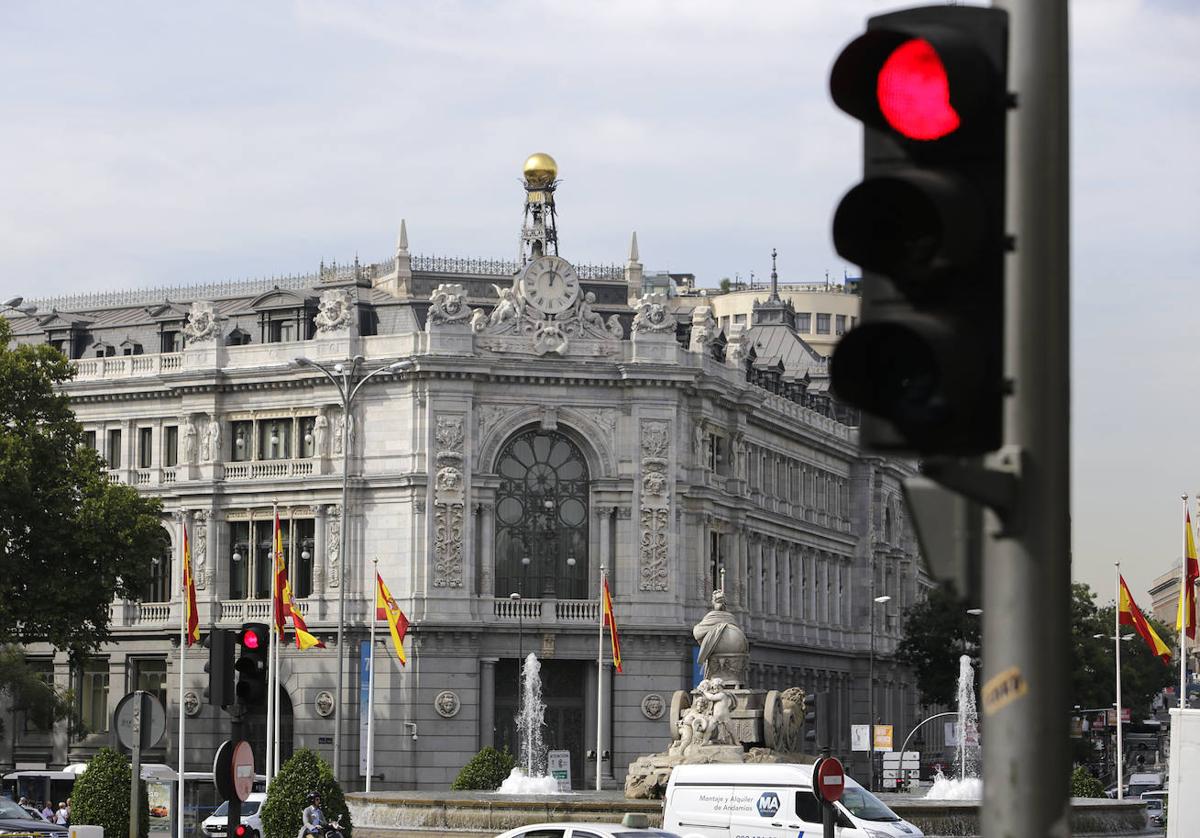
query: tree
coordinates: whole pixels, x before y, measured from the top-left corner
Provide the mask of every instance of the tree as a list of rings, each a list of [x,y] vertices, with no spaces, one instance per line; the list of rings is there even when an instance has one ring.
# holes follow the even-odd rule
[[[966,602],[944,587],[934,587],[924,599],[905,611],[903,636],[896,650],[896,660],[913,671],[923,704],[952,706],[956,698],[960,655],[976,653],[980,646],[980,618],[967,613]]]
[[[73,824],[101,826],[107,836],[125,836],[129,835],[131,767],[128,758],[108,747],[102,749],[89,761],[87,770],[76,780],[71,793],[71,820]],[[139,807],[139,838],[147,838],[149,829],[149,804],[145,782],[139,781],[140,790]]]
[[[161,505],[157,499],[142,498],[133,487],[110,483],[100,458],[87,446],[66,395],[55,389],[71,379],[75,369],[59,351],[48,345],[10,347],[11,330],[6,320],[0,317],[0,637],[19,643],[48,642],[57,648],[84,651],[97,647],[108,635],[110,606],[114,597],[138,600],[150,577],[152,560],[165,554],[168,545],[161,523]]]
[[[295,836],[302,826],[302,812],[307,804],[304,797],[313,790],[321,796],[322,810],[327,820],[340,818],[345,838],[351,838],[352,825],[342,790],[334,777],[330,766],[313,749],[298,749],[282,766],[268,789],[267,799],[262,808],[261,817],[265,836]]]
[[[731,288],[732,284],[729,278],[722,278],[720,281],[719,286],[721,293],[724,294],[730,293]]]
[[[58,690],[46,676],[46,672],[36,670],[28,664],[23,647],[11,644],[0,646],[0,691],[7,694],[11,710],[24,713],[27,722],[42,730],[48,729],[56,722],[73,716],[72,695],[68,692]],[[0,715],[0,732],[4,732],[4,716]]]

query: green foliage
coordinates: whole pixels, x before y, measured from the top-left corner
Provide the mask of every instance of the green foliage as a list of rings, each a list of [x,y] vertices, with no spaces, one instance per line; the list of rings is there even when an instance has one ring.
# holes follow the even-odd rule
[[[60,352],[48,345],[10,347],[11,330],[7,321],[0,317],[0,637],[17,642],[45,641],[57,647],[83,651],[95,648],[107,638],[110,606],[114,597],[139,600],[150,578],[153,558],[165,555],[169,542],[161,524],[160,501],[141,497],[133,487],[109,483],[105,468],[96,453],[85,446],[83,434],[65,395],[55,389],[72,379],[75,370]]]
[[[1071,780],[1071,796],[1079,798],[1104,798],[1104,787],[1100,780],[1095,777],[1082,765],[1076,765],[1072,771]]]
[[[108,747],[100,750],[88,764],[88,769],[76,780],[71,793],[71,823],[77,825],[97,825],[103,827],[106,836],[125,836],[129,835],[131,766],[128,758]],[[140,782],[139,819],[139,838],[147,838],[149,829],[149,804],[145,782]]]
[[[6,697],[12,710],[25,713],[26,722],[41,730],[48,730],[55,722],[74,716],[72,697],[70,691],[61,691],[46,679],[47,672],[30,666],[22,647],[15,645],[0,645],[0,696]],[[7,714],[0,714],[0,733],[4,732],[4,724]]]
[[[1072,675],[1072,704],[1085,708],[1112,707],[1114,699],[1115,670],[1114,633],[1115,604],[1109,604],[1102,608],[1097,607],[1094,594],[1086,584],[1074,583],[1072,593],[1072,629],[1070,671]],[[1131,711],[1131,720],[1136,721],[1148,717],[1150,702],[1157,693],[1177,680],[1177,668],[1161,662],[1132,627],[1121,625],[1121,635],[1133,634],[1132,639],[1122,642],[1122,701]],[[1147,620],[1167,645],[1173,648],[1175,641],[1174,631],[1146,614]]]
[[[719,286],[721,293],[724,294],[730,293],[732,284],[728,278],[722,278],[720,281]]]
[[[351,838],[352,826],[343,792],[334,777],[330,766],[312,749],[299,749],[281,767],[278,774],[271,782],[261,816],[265,838],[292,838],[297,835],[302,825],[302,813],[307,804],[304,797],[313,790],[321,796],[323,813],[328,821],[340,818],[344,838]]]
[[[897,661],[914,672],[923,704],[952,706],[956,699],[959,659],[962,654],[977,654],[981,641],[980,618],[966,613],[967,603],[945,588],[937,587],[930,590],[926,598],[905,611],[903,635],[896,652]]]
[[[515,764],[514,756],[505,748],[502,752],[490,746],[484,748],[472,758],[461,770],[451,785],[451,790],[496,790],[510,774]]]

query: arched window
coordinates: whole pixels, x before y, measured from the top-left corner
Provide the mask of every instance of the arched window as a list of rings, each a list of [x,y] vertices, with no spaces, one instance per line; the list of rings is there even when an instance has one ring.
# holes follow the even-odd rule
[[[499,454],[497,468],[500,478],[496,504],[496,596],[517,592],[524,598],[555,597],[565,599],[582,599],[588,597],[588,499],[589,485],[587,464],[578,447],[563,434],[531,428],[511,438]]]

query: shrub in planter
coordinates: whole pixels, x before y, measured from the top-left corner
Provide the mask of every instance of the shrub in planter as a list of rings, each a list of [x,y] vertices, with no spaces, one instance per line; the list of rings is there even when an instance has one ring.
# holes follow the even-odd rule
[[[1101,798],[1105,796],[1103,784],[1082,765],[1075,765],[1071,777],[1071,796],[1079,798]]]
[[[484,748],[471,759],[461,770],[451,786],[451,790],[496,790],[510,774],[515,764],[514,756],[506,749],[500,752],[490,746]]]
[[[308,792],[315,791],[321,796],[321,807],[327,821],[340,818],[345,838],[351,838],[352,824],[342,789],[334,778],[331,767],[312,749],[299,749],[281,767],[277,776],[272,780],[261,813],[264,838],[294,838],[301,828],[303,809],[308,805],[305,799]]]
[[[92,825],[104,827],[105,836],[128,836],[130,821],[130,798],[131,764],[125,756],[110,748],[102,748],[89,762],[87,770],[75,781],[71,794],[71,822],[75,825]],[[149,829],[149,805],[145,782],[139,782],[139,838],[147,838]]]

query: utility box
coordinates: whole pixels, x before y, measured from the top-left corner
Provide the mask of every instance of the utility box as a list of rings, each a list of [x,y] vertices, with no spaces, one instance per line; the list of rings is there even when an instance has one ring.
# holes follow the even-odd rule
[[[69,838],[104,838],[104,830],[102,826],[82,825],[71,825],[69,828]]]

